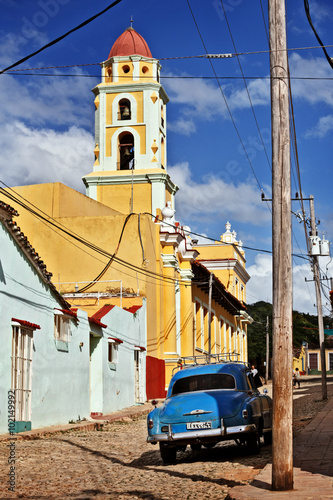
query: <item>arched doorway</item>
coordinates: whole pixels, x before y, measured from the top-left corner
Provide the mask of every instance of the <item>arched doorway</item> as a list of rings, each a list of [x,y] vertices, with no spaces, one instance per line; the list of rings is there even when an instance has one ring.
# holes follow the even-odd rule
[[[119,155],[118,170],[128,170],[134,168],[134,139],[133,135],[127,132],[123,132],[123,133],[119,135]]]

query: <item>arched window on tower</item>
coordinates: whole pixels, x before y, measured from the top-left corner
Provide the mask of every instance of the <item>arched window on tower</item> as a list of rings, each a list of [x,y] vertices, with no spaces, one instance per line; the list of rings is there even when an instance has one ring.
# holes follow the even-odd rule
[[[117,166],[119,170],[126,170],[133,169],[135,160],[134,155],[134,139],[133,135],[127,132],[125,132],[119,135],[119,161]]]
[[[131,104],[129,100],[127,99],[122,99],[119,101],[118,120],[130,120],[131,118]]]

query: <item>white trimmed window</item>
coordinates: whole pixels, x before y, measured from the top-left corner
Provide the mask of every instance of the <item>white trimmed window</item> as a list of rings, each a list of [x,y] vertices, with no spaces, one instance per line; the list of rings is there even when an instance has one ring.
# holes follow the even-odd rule
[[[32,376],[32,364],[33,342],[33,329],[23,327],[19,324],[14,323],[12,327],[13,334],[12,341],[12,352],[11,375],[11,387],[15,392],[16,403],[15,406],[15,421],[31,421],[31,398]]]
[[[123,341],[117,338],[112,337],[108,337],[108,362],[114,365],[118,364],[118,351],[119,345],[124,342]]]
[[[71,331],[70,324],[70,317],[66,315],[59,311],[59,313],[55,311],[54,320],[54,336],[56,341],[67,342],[67,344],[70,340]]]
[[[118,362],[118,345],[120,344],[114,343],[110,343],[109,341],[108,346],[108,362],[115,364],[119,363]]]

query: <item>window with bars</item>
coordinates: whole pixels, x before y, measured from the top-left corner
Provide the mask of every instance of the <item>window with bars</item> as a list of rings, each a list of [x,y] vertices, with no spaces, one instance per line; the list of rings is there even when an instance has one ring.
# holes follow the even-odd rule
[[[31,399],[32,377],[32,363],[33,341],[33,329],[20,326],[13,326],[12,347],[12,360],[11,383],[12,390],[15,391],[15,420],[27,422],[31,420]]]

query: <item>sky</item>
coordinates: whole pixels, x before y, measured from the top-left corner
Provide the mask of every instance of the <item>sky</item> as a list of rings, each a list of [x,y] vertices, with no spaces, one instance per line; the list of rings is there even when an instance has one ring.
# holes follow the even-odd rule
[[[133,26],[146,40],[154,57],[162,62],[161,81],[170,99],[167,108],[167,171],[180,189],[175,198],[176,219],[197,233],[219,240],[228,220],[246,248],[247,269],[251,277],[247,287],[247,302],[251,304],[259,300],[272,301],[271,215],[270,204],[261,201],[261,193],[271,197],[271,114],[269,78],[268,27],[268,2],[263,0],[135,0],[122,0],[119,4],[86,26],[14,69],[30,69],[0,75],[0,181],[10,186],[60,181],[84,193],[82,177],[93,170],[94,154],[94,96],[91,90],[100,80],[100,62],[105,61],[114,42],[133,20]],[[286,2],[289,61],[300,172],[303,196],[313,195],[320,238],[333,239],[332,167],[333,109],[333,71],[323,53],[306,18],[303,0]],[[0,68],[3,69],[37,50],[107,7],[112,2],[105,0],[0,0]],[[299,202],[292,203],[293,246],[293,306],[297,311],[315,313],[315,293],[311,269],[307,258],[304,226],[296,215],[300,209]],[[309,0],[310,12],[317,31],[325,45],[333,45],[332,31],[333,5],[329,0]],[[332,259],[320,257],[322,273],[329,278],[333,275]],[[328,295],[330,281],[323,280],[323,314],[330,314]],[[292,150],[292,196],[299,190],[294,154]],[[237,57],[210,60],[194,57],[206,54],[243,54]],[[53,69],[31,70],[46,67],[57,67]],[[333,56],[333,46],[326,49]],[[307,216],[310,207],[305,201]]]

